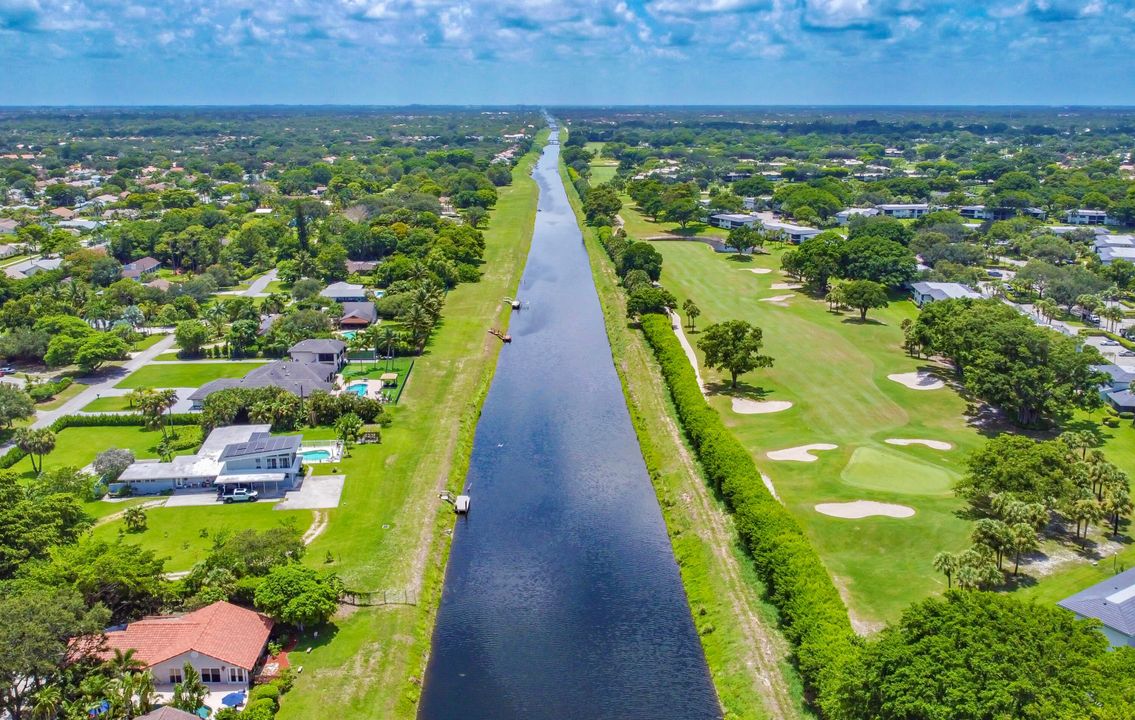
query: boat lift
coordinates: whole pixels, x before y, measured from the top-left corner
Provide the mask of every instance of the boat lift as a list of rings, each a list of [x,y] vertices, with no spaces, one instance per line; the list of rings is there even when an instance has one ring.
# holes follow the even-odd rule
[[[505,296],[502,301],[510,305],[513,310],[518,310],[522,309],[523,303],[518,299]]]
[[[439,494],[439,498],[452,505],[456,514],[467,514],[470,508],[471,500],[468,495],[460,495],[454,496],[448,492],[443,492]]]

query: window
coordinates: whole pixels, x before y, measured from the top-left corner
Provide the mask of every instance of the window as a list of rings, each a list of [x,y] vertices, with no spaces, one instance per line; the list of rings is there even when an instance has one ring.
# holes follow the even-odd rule
[[[206,683],[218,683],[222,682],[221,677],[221,672],[220,668],[202,668],[200,672],[202,681]]]
[[[270,457],[267,461],[267,465],[268,469],[276,469],[277,465],[276,457]]]
[[[233,667],[229,669],[229,681],[232,683],[238,683],[245,682],[245,671],[241,668]]]
[[[182,670],[179,668],[170,668],[169,671],[169,684],[177,684],[183,682]]]

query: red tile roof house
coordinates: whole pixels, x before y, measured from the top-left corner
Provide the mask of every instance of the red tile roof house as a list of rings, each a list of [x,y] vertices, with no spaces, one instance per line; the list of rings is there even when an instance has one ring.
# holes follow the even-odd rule
[[[148,617],[128,625],[124,629],[107,631],[104,658],[112,658],[116,648],[122,651],[133,648],[137,659],[145,663],[153,675],[157,692],[171,693],[175,684],[183,680],[183,666],[187,661],[198,671],[211,692],[230,692],[248,689],[254,670],[264,657],[273,621],[264,615],[220,600],[203,608],[183,615]]]

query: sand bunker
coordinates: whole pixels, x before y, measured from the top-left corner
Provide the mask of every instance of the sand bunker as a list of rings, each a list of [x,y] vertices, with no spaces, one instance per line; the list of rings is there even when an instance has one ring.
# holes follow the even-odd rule
[[[799,283],[786,282],[777,282],[771,284],[771,289],[778,290],[788,290],[799,289],[803,287],[803,285]]]
[[[772,269],[762,268],[750,268],[749,272],[760,275],[772,273]]]
[[[855,502],[817,504],[814,509],[824,515],[846,519],[859,519],[874,516],[883,516],[897,518],[907,518],[915,515],[915,510],[907,506],[869,501],[860,500]]]
[[[899,446],[921,445],[938,450],[949,450],[953,448],[952,444],[947,442],[935,440],[923,439],[909,439],[889,438],[884,441],[888,444]]]
[[[788,294],[790,295],[779,295],[766,298],[760,298],[759,301],[780,304],[785,304],[786,301],[790,300],[795,296]]]
[[[788,409],[792,407],[792,403],[787,401],[756,401],[744,398],[732,397],[732,410],[739,414],[763,414],[779,412]]]
[[[771,451],[766,454],[769,459],[781,461],[814,462],[820,458],[812,453],[813,451],[832,450],[837,449],[837,445],[825,443],[816,443],[775,451]]]
[[[899,383],[911,389],[918,390],[934,390],[943,388],[945,384],[942,380],[932,373],[920,370],[915,372],[895,374],[888,375],[888,379]]]

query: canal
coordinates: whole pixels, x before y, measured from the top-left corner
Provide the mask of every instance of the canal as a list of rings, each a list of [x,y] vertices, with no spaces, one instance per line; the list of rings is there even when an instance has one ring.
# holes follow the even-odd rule
[[[518,295],[524,305],[511,322],[512,343],[504,348],[478,424],[466,489],[472,500],[471,512],[457,523],[419,711],[419,720],[711,720],[721,716],[660,511],[630,421],[612,358],[586,252],[558,170],[559,152],[555,131],[534,172],[541,193],[532,245]]]

